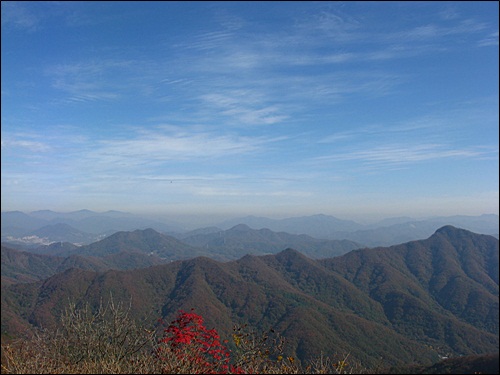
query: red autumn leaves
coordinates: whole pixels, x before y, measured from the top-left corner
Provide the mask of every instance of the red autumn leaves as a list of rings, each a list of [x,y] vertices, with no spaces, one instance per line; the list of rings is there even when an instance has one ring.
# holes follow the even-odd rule
[[[188,313],[181,310],[177,319],[168,326],[164,331],[164,336],[160,341],[160,345],[157,351],[158,357],[167,363],[170,370],[173,364],[171,360],[175,361],[175,369],[180,372],[184,369],[189,368],[189,373],[220,374],[226,374],[231,373],[242,374],[243,370],[230,364],[230,352],[220,341],[220,337],[215,329],[208,329],[204,326],[202,317],[192,312]]]

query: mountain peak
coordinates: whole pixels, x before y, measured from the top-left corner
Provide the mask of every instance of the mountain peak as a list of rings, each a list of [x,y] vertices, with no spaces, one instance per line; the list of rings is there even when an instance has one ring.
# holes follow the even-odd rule
[[[469,232],[467,230],[455,227],[451,225],[446,225],[440,228],[435,231],[435,234],[451,235],[455,235],[458,233]]]
[[[276,258],[282,260],[286,259],[291,260],[291,259],[310,260],[307,256],[300,252],[292,248],[288,248],[276,254]]]
[[[91,214],[95,214],[96,212],[86,209],[82,209],[80,210],[79,210],[71,212],[69,213],[77,213],[82,214],[80,213]]]
[[[451,225],[447,225],[442,227],[435,231],[431,238],[439,235],[452,242],[462,241],[471,238],[475,236],[490,236],[494,238],[498,241],[498,239],[493,235],[487,235],[475,232],[470,230],[457,227]]]
[[[290,255],[294,255],[301,254],[300,252],[292,248],[287,248],[285,249],[279,253],[277,254]]]
[[[50,210],[49,210],[45,209],[47,210],[42,210],[32,211],[31,214],[45,214],[50,213],[48,214],[53,214],[57,213],[57,212]],[[17,212],[19,212],[18,210]]]
[[[231,228],[230,231],[236,231],[245,232],[253,230],[247,225],[245,224],[238,224]]]
[[[151,228],[147,228],[143,229],[137,229],[132,232],[133,233],[147,235],[160,235],[161,233]]]

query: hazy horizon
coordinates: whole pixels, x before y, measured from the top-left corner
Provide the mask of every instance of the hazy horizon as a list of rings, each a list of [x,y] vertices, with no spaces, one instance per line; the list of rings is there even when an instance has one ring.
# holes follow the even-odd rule
[[[226,221],[230,221],[252,217],[259,219],[265,219],[278,220],[294,218],[303,218],[323,215],[324,216],[333,217],[337,219],[355,222],[359,224],[366,225],[376,224],[385,220],[409,219],[417,221],[421,221],[446,217],[478,217],[491,215],[500,216],[495,213],[484,213],[477,215],[464,215],[460,214],[454,215],[433,215],[413,216],[409,215],[399,216],[381,216],[377,215],[347,216],[331,214],[327,214],[320,212],[302,215],[258,215],[241,213],[233,215],[223,214],[195,214],[184,213],[178,214],[166,212],[160,213],[136,212],[132,212],[120,210],[89,210],[84,208],[78,210],[58,211],[43,209],[28,211],[23,211],[19,210],[13,211],[6,211],[2,209],[2,213],[11,212],[22,212],[29,215],[35,213],[46,211],[50,211],[59,214],[70,214],[77,213],[81,211],[90,211],[97,214],[102,215],[109,213],[129,214],[139,218],[150,219],[167,222],[174,224],[180,224],[184,226],[188,229],[196,229],[205,226],[211,226],[219,224]]]
[[[412,217],[499,214],[499,111],[498,2],[26,2],[2,1],[1,210],[27,212],[48,209],[58,212],[72,212],[83,208],[98,212],[114,210],[138,214],[204,218],[254,216],[281,218],[323,214],[354,221],[408,216]]]

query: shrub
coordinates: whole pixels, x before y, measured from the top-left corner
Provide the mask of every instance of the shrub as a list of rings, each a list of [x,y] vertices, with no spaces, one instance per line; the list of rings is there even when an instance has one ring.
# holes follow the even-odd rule
[[[156,363],[152,355],[144,355],[151,351],[155,343],[154,332],[147,331],[129,317],[130,306],[127,310],[120,304],[115,304],[112,299],[105,305],[101,302],[96,312],[92,312],[88,304],[78,309],[75,304],[70,302],[68,307],[62,314],[60,328],[56,330],[42,329],[35,329],[30,336],[2,346],[2,373],[150,373],[155,370]]]
[[[230,352],[220,341],[220,337],[215,329],[208,329],[204,326],[202,317],[192,312],[188,313],[181,311],[177,319],[168,326],[164,331],[164,336],[160,341],[156,353],[162,364],[162,373],[218,374],[237,373],[243,373],[243,370],[230,364]]]
[[[192,310],[188,313],[180,311],[178,317],[163,330],[163,334],[158,338],[155,330],[145,329],[129,316],[130,306],[125,310],[121,304],[115,304],[112,299],[105,305],[101,302],[96,311],[92,312],[88,304],[80,308],[71,302],[62,315],[60,328],[56,330],[36,329],[31,336],[2,346],[2,357],[1,374],[12,374],[28,373],[37,374],[59,373],[74,374],[112,373],[117,374],[175,373],[194,374],[249,374],[253,373],[274,374],[342,374],[367,372],[363,368],[351,361],[348,354],[337,358],[321,356],[303,367],[293,357],[284,355],[285,340],[273,330],[259,334],[254,331],[248,331],[246,326],[233,328],[234,351],[229,350],[215,329],[208,329],[204,326],[203,318]]]

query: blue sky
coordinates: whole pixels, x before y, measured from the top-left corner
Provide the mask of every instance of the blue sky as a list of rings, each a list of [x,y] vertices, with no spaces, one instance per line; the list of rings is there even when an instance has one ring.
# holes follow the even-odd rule
[[[344,218],[498,213],[499,199],[499,19],[499,2],[22,2],[2,1],[1,66],[1,199],[2,211],[47,209],[66,212],[85,208],[98,211],[119,210],[127,212],[240,216],[248,214],[275,217],[297,216],[321,213]]]

